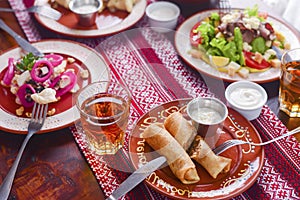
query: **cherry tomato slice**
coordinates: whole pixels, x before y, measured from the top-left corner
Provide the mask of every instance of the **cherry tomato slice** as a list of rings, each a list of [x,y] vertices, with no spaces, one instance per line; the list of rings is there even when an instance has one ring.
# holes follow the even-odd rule
[[[198,47],[198,45],[202,43],[202,40],[200,36],[199,37],[199,33],[195,33],[194,30],[198,28],[197,27],[201,24],[201,22],[197,22],[193,27],[190,32],[190,42],[193,47]]]
[[[251,58],[255,55],[253,54],[255,53],[249,52],[244,51],[245,62],[248,67],[260,70],[268,68],[272,65],[264,59],[263,59],[261,63],[259,63]]]

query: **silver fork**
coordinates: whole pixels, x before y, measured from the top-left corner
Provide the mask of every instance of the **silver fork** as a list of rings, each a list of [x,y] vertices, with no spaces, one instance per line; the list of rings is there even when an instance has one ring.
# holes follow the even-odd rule
[[[229,140],[223,143],[217,147],[213,149],[213,152],[217,155],[218,155],[228,149],[234,146],[243,144],[247,144],[255,146],[261,146],[266,145],[281,139],[283,138],[294,134],[300,132],[300,126],[278,137],[272,139],[268,141],[260,143],[246,142],[248,141],[239,140],[237,139]]]
[[[34,134],[41,130],[41,129],[43,125],[47,114],[48,108],[48,104],[39,104],[35,103],[33,109],[31,118],[28,127],[28,133],[22,144],[22,145],[14,162],[11,168],[2,183],[0,187],[0,198],[1,200],[5,200],[8,198],[12,185],[17,169],[20,160],[22,156],[24,150],[29,140],[33,135]]]
[[[36,13],[41,15],[55,20],[59,20],[62,15],[60,12],[54,9],[49,6],[47,6],[35,5],[25,9],[16,9],[4,8],[0,8],[0,11],[5,12],[25,12]]]
[[[229,0],[219,0],[219,12],[222,13],[229,13],[231,10],[231,6]]]
[[[0,20],[0,28],[2,29],[12,36],[16,41],[22,49],[28,52],[32,52],[33,54],[33,55],[37,56],[42,57],[44,54],[32,45],[30,43],[15,32],[1,19]]]

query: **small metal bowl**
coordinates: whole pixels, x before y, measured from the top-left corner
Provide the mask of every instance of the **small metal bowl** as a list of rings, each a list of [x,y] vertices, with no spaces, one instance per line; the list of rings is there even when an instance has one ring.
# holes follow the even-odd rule
[[[219,138],[218,129],[223,127],[223,124],[228,115],[228,111],[227,107],[223,102],[216,98],[210,97],[199,97],[190,101],[187,105],[187,115],[191,118],[193,126],[197,129],[197,133],[204,138],[204,139],[211,147],[215,145]]]
[[[76,16],[78,20],[78,24],[82,25],[83,26],[91,26],[95,24],[96,18],[98,12],[102,6],[103,5],[103,1],[101,0],[71,0],[69,3],[69,8]]]

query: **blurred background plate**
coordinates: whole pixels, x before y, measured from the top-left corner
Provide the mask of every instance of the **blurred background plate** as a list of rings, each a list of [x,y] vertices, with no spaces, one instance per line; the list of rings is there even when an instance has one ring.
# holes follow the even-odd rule
[[[59,34],[70,36],[77,38],[97,37],[111,35],[120,32],[129,28],[136,24],[144,15],[147,4],[147,0],[139,0],[134,6],[130,14],[124,11],[119,11],[111,12],[107,9],[104,10],[97,15],[96,20],[96,24],[90,27],[86,27],[78,25],[76,15],[68,9],[63,6],[59,5],[55,2],[50,4],[48,1],[42,0],[36,0],[34,5],[40,5],[51,6],[63,14],[63,16],[57,21],[35,14],[36,19],[41,25],[50,30]]]

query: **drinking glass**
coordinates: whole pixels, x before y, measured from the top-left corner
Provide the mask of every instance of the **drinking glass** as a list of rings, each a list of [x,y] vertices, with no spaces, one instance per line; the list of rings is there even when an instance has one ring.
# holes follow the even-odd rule
[[[280,106],[280,110],[281,110],[286,113],[289,117],[300,117],[300,48],[296,48],[288,51],[284,53],[282,57],[282,61],[280,79],[279,98]]]
[[[123,146],[125,132],[127,127],[130,107],[131,96],[127,88],[123,85],[119,83],[107,81],[102,81],[98,82],[92,83],[83,88],[78,92],[76,105],[80,112],[80,117],[82,126],[88,142],[89,148],[97,154],[101,155],[114,154]]]

